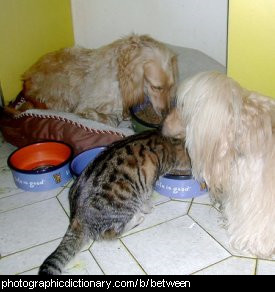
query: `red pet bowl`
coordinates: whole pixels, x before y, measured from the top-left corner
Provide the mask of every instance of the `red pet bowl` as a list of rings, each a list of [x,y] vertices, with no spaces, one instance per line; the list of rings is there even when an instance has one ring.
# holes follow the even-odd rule
[[[21,148],[13,152],[8,159],[8,164],[13,174],[15,183],[19,188],[30,191],[43,191],[53,189],[57,187],[62,186],[72,177],[69,167],[70,162],[73,153],[71,147],[63,143],[50,141],[52,142],[42,142],[29,145]]]

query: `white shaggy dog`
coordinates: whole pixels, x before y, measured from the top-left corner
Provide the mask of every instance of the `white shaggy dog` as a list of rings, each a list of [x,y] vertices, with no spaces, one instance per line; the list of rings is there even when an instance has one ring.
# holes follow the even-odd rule
[[[143,103],[146,95],[148,96],[156,112],[160,115],[168,112],[170,106],[171,98],[175,96],[178,76],[177,56],[163,44],[146,35],[137,35],[133,34],[118,40],[110,44],[97,49],[87,49],[76,47],[63,49],[44,56],[27,71],[23,75],[23,89],[24,97],[33,104],[41,106],[40,103],[45,104],[45,108],[74,113],[83,117],[115,126],[129,114],[129,107]]]
[[[275,100],[247,90],[241,87],[237,82],[223,74],[216,72],[203,72],[184,82],[178,87],[177,106],[165,120],[163,128],[163,134],[181,137],[185,136],[187,148],[191,159],[193,175],[199,180],[204,180],[207,184],[213,197],[221,203],[223,213],[225,216],[232,246],[240,250],[248,252],[261,257],[269,257],[275,253]]]

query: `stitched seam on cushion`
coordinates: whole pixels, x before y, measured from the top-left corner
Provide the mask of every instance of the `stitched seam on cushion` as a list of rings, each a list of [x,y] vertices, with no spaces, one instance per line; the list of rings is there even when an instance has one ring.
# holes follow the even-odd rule
[[[57,120],[65,122],[71,124],[80,128],[88,132],[92,132],[98,134],[110,134],[119,136],[123,138],[126,136],[118,132],[106,130],[99,130],[90,128],[74,121],[69,120],[69,119],[53,115],[43,115],[31,113],[21,113],[20,115],[13,117],[16,119],[18,119],[24,117],[25,117],[44,118]]]

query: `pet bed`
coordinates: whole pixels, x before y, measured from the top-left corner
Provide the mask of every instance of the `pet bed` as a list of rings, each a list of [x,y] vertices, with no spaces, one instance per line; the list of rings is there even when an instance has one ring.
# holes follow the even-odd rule
[[[108,144],[123,138],[134,133],[130,128],[124,127],[113,128],[107,125],[90,120],[81,118],[74,114],[54,111],[50,110],[45,110],[31,109],[33,110],[28,110],[13,118],[9,116],[3,116],[0,120],[0,125],[3,136],[6,141],[18,147],[21,147],[31,143],[48,140],[62,141],[72,146],[75,155],[87,149],[94,147]]]
[[[122,123],[117,129],[104,124],[97,122],[81,118],[73,114],[43,109],[28,109],[28,102],[19,95],[15,101],[9,104],[9,107],[24,109],[22,113],[15,116],[2,114],[0,118],[0,128],[6,141],[15,146],[21,147],[31,143],[47,140],[51,140],[62,141],[72,146],[74,150],[75,155],[87,149],[102,145],[106,145],[134,133],[130,128],[130,123]],[[216,61],[200,51],[192,49],[168,45],[178,55],[179,75],[180,81],[199,72],[212,70],[226,73],[226,68]],[[39,104],[38,107],[43,108],[43,105]]]

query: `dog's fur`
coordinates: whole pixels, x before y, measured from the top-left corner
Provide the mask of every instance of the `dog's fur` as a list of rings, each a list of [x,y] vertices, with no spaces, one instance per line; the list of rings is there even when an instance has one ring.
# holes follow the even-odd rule
[[[130,35],[98,49],[87,49],[76,47],[63,49],[44,56],[23,75],[23,90],[25,98],[35,99],[46,104],[46,108],[75,113],[83,117],[113,125],[117,125],[123,118],[128,116],[129,107],[142,103],[146,95],[148,96],[156,112],[160,115],[168,111],[170,106],[170,99],[175,95],[178,76],[177,56],[163,44],[146,35]]]
[[[182,83],[178,88],[176,109],[168,116],[164,122],[163,131],[164,135],[181,136],[186,138],[186,145],[191,159],[193,175],[199,180],[205,180],[214,198],[220,202],[225,216],[232,246],[238,249],[260,257],[269,257],[275,253],[275,100],[247,90],[241,87],[237,82],[223,74],[215,72],[203,72]]]

